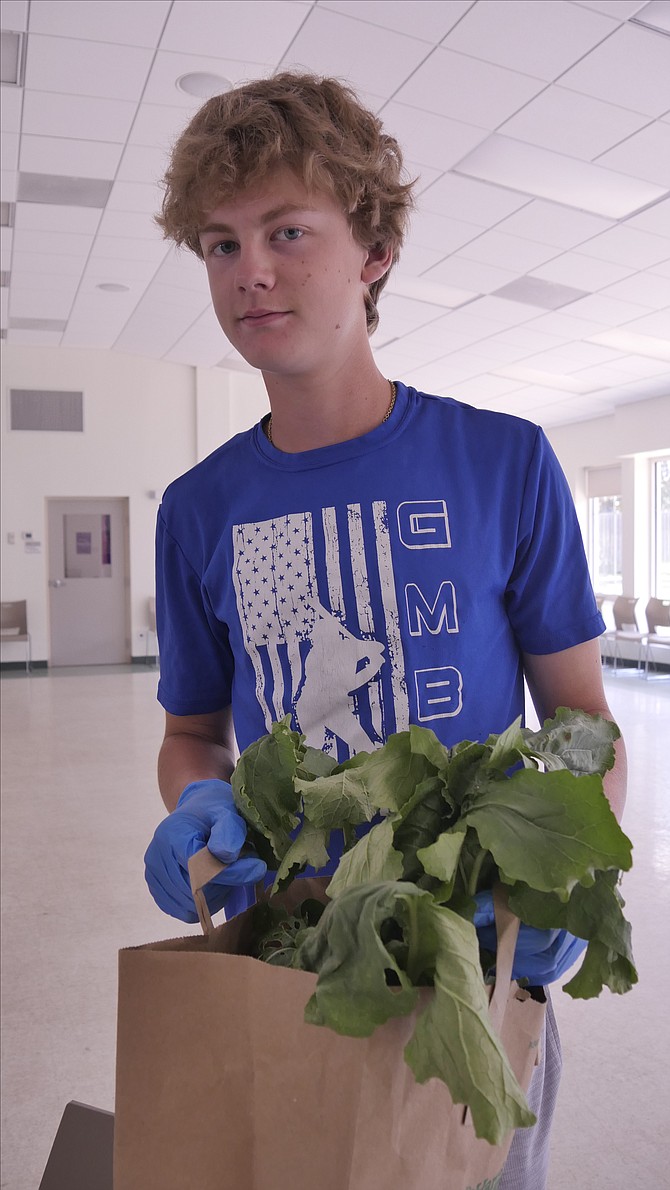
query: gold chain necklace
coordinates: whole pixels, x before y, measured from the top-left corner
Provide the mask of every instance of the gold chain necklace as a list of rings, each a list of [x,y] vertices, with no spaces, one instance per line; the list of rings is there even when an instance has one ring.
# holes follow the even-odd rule
[[[390,417],[393,411],[395,405],[397,392],[395,382],[388,380],[391,390],[391,397],[389,405],[385,414],[380,424],[384,424]],[[271,445],[274,445],[272,435],[272,415],[271,413],[265,431],[267,438]]]

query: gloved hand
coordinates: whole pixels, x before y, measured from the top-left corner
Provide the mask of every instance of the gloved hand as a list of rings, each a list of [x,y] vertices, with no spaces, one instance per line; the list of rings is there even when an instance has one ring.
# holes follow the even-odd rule
[[[577,960],[587,946],[587,941],[576,937],[564,930],[541,930],[521,923],[515,954],[512,972],[512,979],[527,979],[531,986],[546,985],[559,979]],[[474,920],[480,944],[485,949],[494,953],[498,950],[492,892],[484,891],[475,895],[477,905]]]
[[[174,811],[160,823],[145,854],[145,875],[149,889],[155,901],[163,911],[185,922],[195,923],[198,919],[191,891],[188,869],[189,858],[206,845],[217,858],[229,866],[205,886],[204,891],[211,914],[224,906],[231,887],[260,881],[267,871],[267,865],[256,856],[238,857],[247,833],[246,824],[235,808],[231,786],[223,780],[211,779],[190,783],[182,793]]]

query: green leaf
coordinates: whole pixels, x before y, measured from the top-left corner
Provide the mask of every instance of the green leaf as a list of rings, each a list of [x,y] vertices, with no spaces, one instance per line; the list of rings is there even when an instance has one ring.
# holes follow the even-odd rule
[[[360,769],[347,769],[334,772],[330,776],[317,777],[310,781],[295,778],[295,788],[302,796],[305,819],[314,825],[327,830],[342,828],[345,824],[358,825],[371,820],[374,812],[364,784],[360,778]]]
[[[431,936],[435,956],[434,995],[418,1019],[414,1035],[405,1050],[405,1056],[419,1083],[435,1077],[445,1082],[455,1103],[469,1104],[476,1135],[493,1144],[500,1143],[511,1129],[532,1125],[535,1121],[501,1044],[489,1021],[488,999],[481,972],[476,931],[473,926],[447,908],[436,906],[430,899],[416,904],[423,939]]]
[[[231,783],[236,807],[248,823],[270,842],[277,862],[281,861],[292,842],[291,833],[299,823],[300,794],[294,789],[294,778],[304,752],[302,745],[304,737],[290,730],[290,716],[272,726],[272,731],[245,749],[239,759],[231,778]]]
[[[538,890],[555,893],[564,901],[576,883],[593,884],[596,869],[628,869],[631,864],[631,844],[618,825],[603,791],[601,778],[597,775],[577,777],[568,771],[544,773],[525,769],[517,771],[509,778],[492,781],[478,790],[476,803],[465,815],[464,821],[476,831],[481,846],[491,853],[506,884],[521,881]]]
[[[416,729],[389,736],[385,744],[372,754],[367,754],[356,770],[364,784],[372,804],[377,811],[399,811],[413,795],[418,785],[428,777],[435,776],[436,768],[423,752],[412,752],[412,741],[418,741]]]
[[[329,897],[333,898],[338,896],[346,890],[360,885],[401,880],[403,870],[403,857],[393,846],[394,839],[393,822],[389,817],[374,826],[348,851],[342,857],[327,889]]]
[[[337,766],[336,759],[321,750],[307,746],[296,773],[298,777],[307,780],[311,777],[321,777],[328,776]]]
[[[296,837],[291,843],[282,859],[278,869],[272,891],[275,893],[284,887],[308,865],[313,866],[317,871],[325,866],[329,859],[327,847],[329,833],[309,823],[304,823],[302,828]]]
[[[401,811],[393,816],[396,849],[401,852],[404,860],[403,880],[416,880],[422,875],[423,869],[417,854],[419,850],[431,844],[451,821],[453,815],[444,797],[445,788],[443,779],[436,775],[425,779],[418,785],[413,794],[405,803]]]
[[[301,968],[319,974],[316,990],[306,1006],[305,1018],[308,1023],[326,1025],[338,1033],[350,1036],[368,1037],[378,1026],[392,1017],[409,1014],[417,1003],[418,993],[382,939],[382,926],[394,913],[398,888],[410,896],[429,896],[412,885],[385,883],[349,889],[329,903],[318,925],[304,934],[296,961]],[[387,973],[393,976],[393,987],[389,984]]]
[[[593,886],[576,885],[565,904],[552,894],[538,892],[521,884],[513,886],[509,894],[509,907],[525,923],[540,929],[564,929],[576,936],[588,940],[589,944],[577,973],[562,989],[575,998],[591,998],[599,995],[605,985],[618,994],[628,991],[638,981],[631,946],[631,928],[623,914],[624,903],[617,888],[618,872],[612,871],[597,871]]]
[[[570,771],[577,775],[599,773],[602,777],[614,764],[614,741],[620,737],[619,728],[612,722],[598,715],[591,715],[584,711],[559,707],[554,718],[546,721],[538,732],[524,731],[526,749],[544,762],[547,755],[559,758]]]
[[[487,763],[487,767],[498,771],[505,772],[517,763],[527,751],[521,724],[521,716],[500,735],[488,737],[487,745],[491,745],[491,750]]]
[[[423,867],[425,872],[452,887],[455,878],[467,828],[464,823],[457,823],[453,828],[440,834],[434,843],[419,850],[416,855]]]

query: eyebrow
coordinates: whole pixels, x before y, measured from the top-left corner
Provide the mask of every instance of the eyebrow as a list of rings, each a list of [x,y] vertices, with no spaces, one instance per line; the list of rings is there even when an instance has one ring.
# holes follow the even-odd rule
[[[317,209],[307,204],[296,205],[292,203],[287,203],[274,208],[264,214],[261,218],[261,223],[264,225],[272,222],[287,215],[299,212],[310,212]],[[219,233],[234,234],[234,229],[224,223],[210,223],[198,229],[198,234],[213,233]]]

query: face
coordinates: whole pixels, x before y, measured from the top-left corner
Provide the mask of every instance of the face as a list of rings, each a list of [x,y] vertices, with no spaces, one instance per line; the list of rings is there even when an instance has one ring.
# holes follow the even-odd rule
[[[386,253],[370,253],[355,242],[346,216],[331,196],[322,192],[310,192],[291,170],[277,170],[263,185],[238,195],[207,214],[199,234],[215,312],[228,339],[247,361],[264,372],[289,375],[314,374],[355,359],[358,351],[368,348],[364,300],[365,288],[387,270]]]

